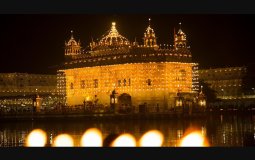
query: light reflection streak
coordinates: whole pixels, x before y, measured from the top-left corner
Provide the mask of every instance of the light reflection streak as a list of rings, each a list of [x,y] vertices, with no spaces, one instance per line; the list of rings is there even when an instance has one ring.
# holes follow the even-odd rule
[[[202,130],[198,130],[190,128],[190,130],[189,128],[185,135],[181,140],[179,146],[182,147],[205,147],[209,146],[208,140],[207,139],[204,134]]]
[[[61,134],[56,137],[55,138],[53,142],[53,146],[56,147],[72,147],[74,146],[74,142],[72,137],[70,135],[66,134]]]
[[[129,134],[125,133],[127,134],[123,134],[116,138],[111,145],[113,147],[136,147],[136,140],[133,135]]]
[[[139,146],[144,147],[158,147],[162,146],[164,139],[163,135],[160,131],[156,130],[153,130],[146,132],[141,138],[139,142]]]
[[[81,139],[81,146],[84,147],[102,147],[103,143],[103,137],[101,131],[96,128],[92,128],[87,130],[86,131],[83,135]]]
[[[126,133],[122,134],[116,138],[115,137],[110,145],[112,147],[137,147],[135,146],[144,147],[159,147],[163,145],[164,140],[164,136],[160,131],[156,130],[151,130],[142,135],[138,142],[133,135]],[[177,134],[179,137],[179,142],[177,146],[186,147],[192,146],[193,147],[202,147],[209,146],[206,136],[206,130],[203,126],[200,131],[192,128],[185,132],[184,136],[182,136],[180,130]],[[103,138],[102,133],[99,129],[95,128],[87,129],[81,137],[80,142],[80,146],[85,147],[102,147],[104,142]],[[37,129],[30,132],[27,138],[26,146],[45,146],[47,139],[46,133],[43,130]],[[74,141],[71,135],[65,134],[61,134],[57,136],[52,140],[52,134],[50,134],[50,145],[54,147],[74,147]]]
[[[47,141],[47,136],[45,132],[43,130],[39,129],[35,129],[29,133],[26,140],[26,146],[29,147],[44,147]]]

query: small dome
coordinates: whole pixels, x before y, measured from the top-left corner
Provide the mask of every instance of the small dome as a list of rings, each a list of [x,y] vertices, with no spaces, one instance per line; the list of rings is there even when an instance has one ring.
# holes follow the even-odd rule
[[[75,46],[79,44],[74,40],[74,39],[70,39],[67,44],[69,46]]]
[[[180,29],[179,29],[176,35],[177,35],[176,40],[179,40],[186,41],[186,34]]]
[[[74,38],[73,35],[73,31],[71,31],[71,37],[67,43],[65,41],[65,55],[76,55],[81,53],[81,50],[80,41],[77,42]]]
[[[156,41],[157,38],[156,38],[155,34],[154,29],[151,28],[150,21],[151,20],[149,17],[149,24],[145,31],[144,36],[144,46],[147,47],[158,47]]]
[[[182,40],[186,40],[186,34],[182,31],[181,26],[181,22],[179,23],[180,27],[177,33],[177,35],[179,38],[180,36]]]
[[[65,44],[68,46],[77,46],[80,44],[74,39],[73,35],[73,31],[71,31],[71,36],[70,40]]]

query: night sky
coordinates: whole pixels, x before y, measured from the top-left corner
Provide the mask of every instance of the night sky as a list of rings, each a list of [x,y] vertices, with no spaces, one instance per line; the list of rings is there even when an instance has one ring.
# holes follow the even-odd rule
[[[80,39],[83,47],[88,46],[92,38],[95,40],[99,38],[109,30],[112,21],[115,21],[118,31],[132,42],[136,39],[141,45],[143,34],[148,24],[148,18],[151,18],[151,25],[154,29],[158,40],[158,44],[173,44],[173,34],[174,26],[177,30],[179,27],[178,23],[182,21],[182,29],[187,34],[188,44],[190,45],[194,63],[198,62],[201,68],[205,68],[225,66],[241,66],[250,63],[254,63],[255,57],[254,46],[255,24],[253,22],[255,15],[207,15],[203,14],[175,15],[174,14],[166,15],[133,14],[129,15],[80,15],[76,14],[70,15],[41,15],[36,14],[32,15],[0,15],[1,22],[0,27],[0,72],[16,72],[39,73],[55,73],[55,67],[63,62],[64,58],[64,42],[70,39],[70,30],[74,30],[74,38]]]

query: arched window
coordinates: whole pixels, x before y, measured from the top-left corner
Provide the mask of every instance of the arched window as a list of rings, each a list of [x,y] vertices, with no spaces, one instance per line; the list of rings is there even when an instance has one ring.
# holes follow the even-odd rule
[[[185,81],[186,79],[186,71],[183,69],[182,69],[179,71],[180,75],[180,79],[181,81]]]
[[[126,79],[124,79],[123,82],[123,86],[126,86]]]
[[[85,87],[85,80],[81,80],[81,88],[84,89]]]
[[[122,86],[121,85],[121,80],[118,80],[118,87]]]
[[[94,88],[98,88],[98,79],[94,79]]]
[[[73,87],[73,83],[70,84],[70,89],[75,89]]]
[[[149,87],[150,86],[152,85],[152,81],[153,80],[149,79],[146,81]]]

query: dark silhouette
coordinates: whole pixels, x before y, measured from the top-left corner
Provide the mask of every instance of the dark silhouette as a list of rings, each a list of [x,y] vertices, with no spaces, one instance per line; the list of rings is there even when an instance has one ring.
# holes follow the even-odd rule
[[[210,88],[210,84],[209,84],[205,82],[203,81],[205,80],[199,80],[199,83],[202,87],[203,85],[203,89],[202,90],[206,97],[207,101],[208,103],[209,101],[209,103],[218,101],[216,94],[218,92]]]
[[[110,147],[112,142],[120,135],[113,133],[109,135],[104,139],[103,143],[103,147]]]

